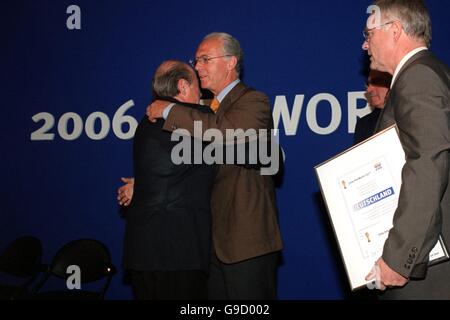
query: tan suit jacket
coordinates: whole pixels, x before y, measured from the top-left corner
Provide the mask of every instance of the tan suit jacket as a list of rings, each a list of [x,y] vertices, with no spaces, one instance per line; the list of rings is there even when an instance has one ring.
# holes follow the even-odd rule
[[[211,200],[213,242],[217,256],[223,263],[234,263],[280,250],[283,248],[278,222],[278,216],[275,197],[275,190],[272,177],[260,175],[260,171],[230,164],[220,164],[218,169],[213,188]],[[223,132],[227,129],[271,129],[273,125],[269,100],[263,93],[251,90],[242,83],[238,83],[224,98],[216,114],[206,114],[190,109],[175,105],[170,112],[164,126],[165,130],[172,131],[179,128],[187,129],[193,135],[195,120],[202,122],[203,131],[214,128]]]

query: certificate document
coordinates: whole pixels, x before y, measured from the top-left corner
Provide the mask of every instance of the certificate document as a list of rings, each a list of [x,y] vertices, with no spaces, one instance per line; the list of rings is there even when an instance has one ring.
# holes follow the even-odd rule
[[[327,207],[338,242],[352,290],[364,286],[369,282],[364,279],[372,268],[375,262],[382,254],[384,243],[392,226],[393,215],[397,207],[401,181],[401,173],[405,160],[405,155],[397,133],[397,127],[394,125],[382,131],[361,143],[349,149],[327,161],[315,167],[316,172],[324,199]],[[430,254],[430,260],[436,262],[449,257],[441,237],[435,247]]]

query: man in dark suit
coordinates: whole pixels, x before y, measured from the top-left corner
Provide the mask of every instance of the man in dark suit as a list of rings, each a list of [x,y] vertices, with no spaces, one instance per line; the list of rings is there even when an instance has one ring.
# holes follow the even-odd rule
[[[354,138],[354,143],[355,145],[367,139],[373,134],[381,111],[384,107],[388,92],[389,92],[390,84],[392,78],[390,74],[374,70],[370,70],[367,82],[366,94],[365,95],[369,105],[372,108],[372,112],[358,119],[355,127]]]
[[[214,167],[203,164],[198,165],[190,164],[175,165],[171,157],[172,149],[178,142],[171,141],[171,133],[162,130],[163,119],[151,124],[145,116],[137,127],[134,139],[134,170],[135,176],[133,197],[126,213],[126,227],[124,245],[124,267],[131,271],[131,280],[136,299],[205,299],[207,274],[209,268],[211,235],[210,196],[214,174]],[[179,61],[166,61],[158,68],[153,79],[153,90],[157,97],[172,97],[180,107],[200,112],[211,112],[209,108],[184,103],[198,103],[200,96],[198,79],[193,69]]]
[[[381,290],[387,289],[382,297],[389,299],[450,299],[450,261],[433,266],[428,266],[430,250],[437,244],[439,233],[445,240],[450,242],[450,95],[449,91],[450,81],[449,68],[435,57],[428,49],[431,38],[431,26],[429,14],[422,0],[379,0],[374,3],[380,8],[381,16],[373,14],[369,17],[363,49],[368,51],[372,69],[387,72],[393,75],[390,93],[375,130],[379,131],[395,123],[398,127],[400,138],[406,157],[406,162],[402,170],[402,184],[397,208],[394,215],[393,226],[385,243],[382,256],[377,262],[373,272],[368,279],[378,274]]]
[[[213,251],[208,284],[209,299],[276,299],[276,276],[279,252],[283,247],[278,223],[274,184],[271,176],[261,174],[260,170],[246,168],[232,164],[221,164],[218,169],[213,188],[211,201],[212,217]],[[194,135],[194,121],[200,121],[204,130],[217,129],[225,136],[226,129],[259,130],[270,130],[273,126],[269,101],[263,93],[250,89],[239,80],[243,59],[243,55],[239,42],[227,33],[214,33],[205,37],[198,47],[194,64],[200,79],[202,88],[210,90],[215,96],[211,105],[216,114],[206,114],[176,105],[168,105],[164,102],[156,102],[146,110],[151,120],[164,116],[166,120],[163,128],[170,131],[182,128]]]

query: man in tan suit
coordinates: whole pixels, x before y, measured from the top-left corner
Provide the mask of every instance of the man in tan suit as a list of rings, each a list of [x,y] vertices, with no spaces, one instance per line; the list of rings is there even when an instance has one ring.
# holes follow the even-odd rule
[[[221,164],[218,169],[212,192],[211,204],[212,214],[213,251],[209,280],[209,298],[214,299],[276,299],[276,274],[278,262],[278,252],[283,248],[278,223],[274,184],[271,176],[261,174],[259,170],[247,168],[233,164]],[[262,93],[249,88],[239,80],[243,59],[243,55],[239,42],[230,35],[223,33],[214,33],[205,37],[198,47],[194,64],[199,76],[202,88],[209,90],[215,95],[211,107],[217,113],[209,114],[187,110],[178,105],[160,101],[155,102],[146,110],[150,120],[162,117],[166,119],[163,129],[170,131],[178,129],[186,129],[194,136],[194,121],[201,121],[203,130],[216,129],[225,134],[226,129],[261,130],[274,128],[268,98]]]
[[[381,290],[387,289],[382,297],[390,299],[450,299],[450,261],[433,266],[428,266],[429,254],[437,241],[440,233],[449,244],[450,238],[450,76],[448,67],[437,59],[428,49],[431,39],[431,24],[428,12],[422,0],[381,0],[374,2],[380,10],[381,15],[372,14],[369,18],[363,48],[370,56],[372,69],[387,72],[393,75],[390,93],[377,124],[376,132],[396,123],[406,158],[406,162],[402,170],[402,183],[398,204],[393,221],[393,227],[390,231],[381,256],[368,280],[378,274]]]

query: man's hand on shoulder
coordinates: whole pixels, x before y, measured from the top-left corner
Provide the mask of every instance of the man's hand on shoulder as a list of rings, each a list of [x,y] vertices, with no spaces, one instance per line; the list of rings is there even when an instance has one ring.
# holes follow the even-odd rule
[[[163,112],[166,107],[171,103],[166,101],[160,100],[156,100],[148,106],[146,110],[146,114],[151,122],[155,122],[159,118],[163,118]]]

